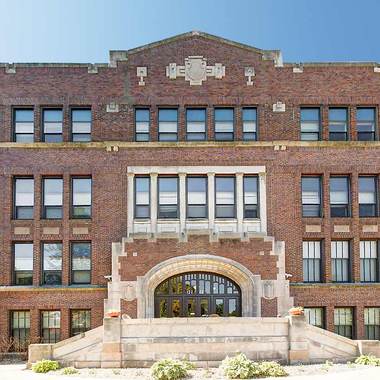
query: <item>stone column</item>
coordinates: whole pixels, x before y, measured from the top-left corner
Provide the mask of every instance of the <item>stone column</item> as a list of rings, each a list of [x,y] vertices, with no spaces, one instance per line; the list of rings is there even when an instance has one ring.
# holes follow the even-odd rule
[[[134,173],[127,173],[127,231],[128,229],[127,234],[128,236],[132,234],[133,232],[134,210]]]
[[[243,178],[244,174],[242,173],[236,173],[236,205],[237,227],[237,232],[242,233],[243,233],[243,224],[244,206],[243,195],[244,197],[243,182]]]
[[[180,214],[180,231],[181,233],[185,231],[186,227],[186,173],[179,173],[179,194],[180,210],[179,208]]]
[[[261,224],[260,228],[261,232],[267,234],[267,217],[266,196],[266,174],[265,172],[261,172],[260,174],[259,172],[259,202],[260,220],[260,224]]]
[[[215,173],[207,173],[208,179],[208,213],[209,225],[209,229],[212,233],[214,231],[215,213]]]
[[[157,199],[158,191],[157,184],[158,178],[158,174],[156,173],[151,173],[150,176],[150,199],[151,205],[150,205],[151,227],[151,232],[155,234],[157,231],[157,207],[158,197]]]

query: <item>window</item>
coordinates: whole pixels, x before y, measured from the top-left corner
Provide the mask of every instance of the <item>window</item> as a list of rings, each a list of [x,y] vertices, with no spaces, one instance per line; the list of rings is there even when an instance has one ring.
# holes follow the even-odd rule
[[[159,109],[159,141],[177,141],[178,137],[178,109]]]
[[[62,281],[62,243],[42,243],[43,257],[43,281],[42,281],[44,285],[61,285]]]
[[[308,323],[312,325],[320,328],[324,328],[324,309],[321,307],[305,307],[304,309],[307,320]]]
[[[186,109],[186,114],[187,140],[192,141],[197,141],[206,140],[206,109]]]
[[[41,314],[42,324],[41,322],[42,329],[41,333],[42,337],[42,343],[57,343],[60,339],[60,317],[61,319],[60,311],[42,311]]]
[[[335,308],[334,311],[334,327],[335,333],[353,340],[354,335],[353,334],[353,317],[352,308]]]
[[[301,108],[300,116],[301,122],[301,140],[306,141],[315,141],[320,140],[320,108]]]
[[[363,141],[375,141],[376,117],[376,108],[358,108],[356,113],[357,123],[357,136],[358,140]]]
[[[215,218],[235,218],[235,177],[215,177],[215,191],[216,195],[215,210]]]
[[[303,176],[301,180],[302,184],[302,217],[322,217],[321,202],[321,177]]]
[[[377,241],[360,241],[360,282],[377,282],[378,280],[379,265],[378,258],[378,246]]]
[[[92,179],[85,177],[73,177],[72,180],[72,209],[71,213],[72,218],[91,218],[92,206]]]
[[[321,282],[321,241],[303,241],[303,282]]]
[[[71,282],[74,284],[91,284],[91,242],[72,242],[71,245]]]
[[[187,218],[207,218],[207,177],[187,177]]]
[[[91,109],[71,109],[72,129],[72,141],[77,142],[87,142],[91,141],[92,117],[91,113]]]
[[[63,190],[63,178],[43,178],[43,218],[50,219],[62,219]]]
[[[331,217],[346,217],[350,216],[349,187],[349,177],[345,176],[340,177],[330,177],[330,211]]]
[[[162,219],[173,218],[179,218],[178,195],[178,177],[158,177],[158,191],[159,195],[158,199],[159,203],[158,208],[158,218]]]
[[[348,114],[346,108],[329,108],[329,140],[334,141],[343,141],[348,140]]]
[[[30,331],[30,311],[11,311],[11,337],[15,340],[14,345],[15,351],[24,351],[27,347],[29,343]]]
[[[258,202],[258,176],[244,176],[243,182],[244,196],[244,218],[248,219],[257,218],[259,217]]]
[[[243,108],[242,112],[243,132],[243,140],[247,140],[245,141],[252,140],[257,140],[257,112],[256,108]]]
[[[215,111],[215,117],[214,115],[215,123],[215,140],[224,141],[232,141],[234,138],[234,112],[233,108],[216,108]]]
[[[372,307],[368,308],[364,308],[364,315],[365,335],[365,339],[368,340],[380,340],[380,307]]]
[[[150,111],[147,107],[146,109],[135,109],[135,141],[139,142],[148,141],[149,141],[150,137]]]
[[[74,336],[85,332],[91,329],[91,310],[71,310],[71,336]]]
[[[33,219],[34,207],[34,178],[15,178],[14,183],[14,219]]]
[[[377,198],[378,200],[377,191],[377,177],[373,176],[359,176],[359,217],[373,217],[377,216]]]
[[[63,140],[62,132],[63,126],[63,114],[62,109],[43,109],[43,141],[52,143],[53,142],[62,142]]]
[[[332,282],[350,282],[350,248],[349,241],[331,241],[331,253],[332,275]]]
[[[14,285],[33,285],[33,243],[13,243],[14,263]]]
[[[15,142],[20,142],[25,143],[34,142],[34,113],[33,109],[14,109],[13,114],[13,124],[14,122],[13,128],[14,136],[13,138]]]
[[[135,177],[135,219],[143,218],[142,219],[150,217],[150,177]]]

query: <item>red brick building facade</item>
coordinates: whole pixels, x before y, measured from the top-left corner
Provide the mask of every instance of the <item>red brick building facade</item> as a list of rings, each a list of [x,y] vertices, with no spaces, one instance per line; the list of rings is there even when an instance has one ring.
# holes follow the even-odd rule
[[[310,308],[310,322],[354,338],[380,339],[380,298],[378,244],[380,240],[378,198],[380,163],[378,124],[380,65],[373,63],[283,63],[280,52],[261,50],[195,31],[128,51],[111,52],[109,64],[0,64],[0,269],[0,336],[50,340],[65,339],[76,332],[101,325],[105,298],[108,309],[121,307],[121,311],[134,317],[210,315],[274,316],[285,313],[292,304]],[[159,285],[172,276],[180,276],[181,289],[170,290]],[[208,280],[212,290],[199,291]],[[228,293],[229,280],[238,290]],[[216,292],[213,281],[221,286]]]

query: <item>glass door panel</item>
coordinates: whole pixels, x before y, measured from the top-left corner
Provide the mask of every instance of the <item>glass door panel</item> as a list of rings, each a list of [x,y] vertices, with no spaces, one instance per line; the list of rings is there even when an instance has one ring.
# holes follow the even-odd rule
[[[220,316],[224,316],[224,299],[222,298],[216,298],[215,301],[215,314],[218,314]]]
[[[196,315],[196,305],[195,298],[187,298],[186,301],[186,317],[195,317]]]
[[[171,304],[171,311],[172,317],[181,317],[182,315],[182,304],[181,299],[179,299],[173,298]]]
[[[209,315],[210,313],[209,309],[210,301],[209,303],[209,298],[201,298],[200,301],[200,316],[204,317]]]

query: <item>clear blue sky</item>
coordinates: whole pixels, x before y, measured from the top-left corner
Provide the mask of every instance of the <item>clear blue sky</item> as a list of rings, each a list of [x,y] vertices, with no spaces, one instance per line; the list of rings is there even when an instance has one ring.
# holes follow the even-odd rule
[[[324,61],[380,61],[380,0],[0,0],[0,62],[108,62],[108,51],[114,49],[128,49],[191,30],[200,30],[265,49],[281,49],[286,62]]]

